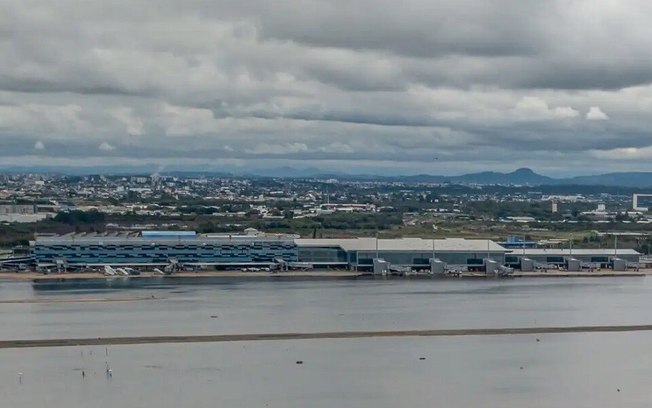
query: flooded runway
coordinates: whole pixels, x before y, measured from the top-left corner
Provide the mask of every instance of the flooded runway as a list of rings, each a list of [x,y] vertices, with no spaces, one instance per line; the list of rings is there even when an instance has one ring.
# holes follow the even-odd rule
[[[462,408],[480,406],[553,408],[562,407],[648,407],[652,396],[649,384],[652,379],[651,326],[652,280],[644,278],[552,279],[543,280],[480,281],[236,280],[171,283],[165,280],[111,283],[99,281],[40,285],[0,282],[0,301],[35,300],[31,302],[0,302],[0,339],[3,345],[20,344],[26,348],[0,348],[0,394],[6,406],[93,407],[280,407],[289,408],[338,406],[388,408],[397,406]],[[130,298],[134,301],[93,302],[105,298]],[[64,299],[92,300],[69,302]]]

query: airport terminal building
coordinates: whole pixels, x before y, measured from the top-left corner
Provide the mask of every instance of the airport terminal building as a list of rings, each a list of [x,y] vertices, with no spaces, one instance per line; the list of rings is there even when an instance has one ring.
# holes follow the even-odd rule
[[[294,262],[298,261],[298,250],[293,238],[281,235],[269,237],[261,237],[245,235],[202,235],[187,231],[147,231],[140,233],[123,233],[81,234],[77,233],[48,236],[39,235],[30,244],[32,253],[38,267],[53,267],[61,264],[92,267],[107,265],[142,266],[166,266],[172,263],[187,265],[204,265],[208,266],[262,264],[267,264],[277,261]]]
[[[477,266],[482,266],[487,258],[503,264],[507,250],[491,240],[472,240],[460,238],[442,239],[403,238],[397,239],[377,239],[371,238],[331,239],[299,239],[295,240],[298,246],[300,260],[318,266],[344,265],[354,269],[363,269],[372,267],[374,259],[382,259],[390,264],[414,268],[430,268],[430,259],[438,259],[449,265],[457,265],[470,267]]]
[[[200,234],[190,231],[154,231],[98,233],[74,233],[63,235],[38,235],[30,244],[31,256],[38,269],[92,268],[107,266],[197,268],[212,268],[217,269],[255,267],[293,268],[333,268],[375,272],[378,261],[389,266],[414,270],[434,270],[433,262],[448,270],[487,270],[490,264],[499,269],[504,266],[525,270],[553,267],[558,268],[614,267],[625,268],[639,261],[640,254],[632,249],[611,250],[605,249],[542,249],[536,248],[508,249],[491,240],[454,238],[442,239],[401,238],[397,239],[355,238],[303,239],[287,234],[265,234],[251,229],[242,234]]]
[[[520,264],[522,259],[529,259],[536,265],[562,267],[567,266],[569,260],[575,260],[584,265],[590,265],[594,267],[603,268],[612,267],[614,260],[621,260],[626,263],[639,263],[641,254],[633,249],[597,249],[543,248],[525,248],[523,249],[514,249],[506,257],[506,264],[515,266]]]
[[[429,268],[431,258],[436,258],[448,264],[473,267],[482,265],[487,257],[502,265],[508,250],[489,240],[446,239],[430,240],[415,238],[389,239],[361,238],[339,239],[301,239],[291,235],[266,235],[258,232],[238,235],[210,234],[201,235],[188,231],[143,231],[145,232],[75,233],[63,235],[39,235],[30,244],[31,252],[38,267],[49,268],[65,266],[96,267],[107,265],[143,267],[152,266],[162,267],[172,264],[194,267],[268,266],[276,264],[298,264],[318,268],[342,268],[360,270],[371,268],[375,259],[382,259],[390,264],[413,268]]]

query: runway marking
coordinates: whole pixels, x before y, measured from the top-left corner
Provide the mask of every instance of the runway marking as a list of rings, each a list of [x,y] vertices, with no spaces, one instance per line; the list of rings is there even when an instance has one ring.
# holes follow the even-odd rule
[[[268,341],[291,340],[377,338],[406,337],[433,337],[468,336],[523,335],[547,334],[624,332],[652,331],[652,325],[625,325],[623,326],[585,326],[539,327],[466,329],[441,329],[386,331],[352,331],[330,332],[296,333],[225,334],[217,335],[156,336],[111,337],[22,340],[8,340],[0,341],[0,349],[42,347],[92,346],[101,345],[124,345],[190,343],[230,342],[241,341]]]

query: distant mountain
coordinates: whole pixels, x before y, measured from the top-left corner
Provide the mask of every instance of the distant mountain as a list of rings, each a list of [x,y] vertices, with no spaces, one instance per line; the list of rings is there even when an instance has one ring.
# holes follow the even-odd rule
[[[635,188],[652,188],[652,172],[618,172],[587,176],[580,176],[565,178],[553,178],[539,174],[528,168],[522,168],[506,173],[487,171],[453,176],[433,175],[385,176],[369,174],[348,174],[343,172],[316,168],[299,168],[287,167],[265,168],[231,167],[215,169],[181,168],[177,166],[168,166],[164,169],[152,163],[135,166],[54,167],[44,166],[27,167],[15,166],[0,167],[0,173],[29,173],[79,175],[101,174],[114,175],[145,175],[160,172],[160,174],[190,177],[199,176],[234,177],[308,178],[352,180],[367,181],[372,180],[393,181],[411,183],[437,183],[491,185],[528,185],[533,186],[544,185],[563,186],[567,185],[624,187]]]
[[[463,184],[494,185],[535,185],[552,184],[556,183],[557,179],[537,174],[532,170],[528,168],[522,168],[509,173],[493,172],[489,171],[483,172],[466,174],[457,176],[423,175],[388,177],[383,179],[394,179],[398,181],[422,183],[440,183]]]
[[[611,173],[589,176],[581,176],[557,180],[563,184],[590,185],[620,186],[625,187],[652,187],[652,172],[619,172],[617,173]]]
[[[520,168],[511,173],[489,172],[485,172],[470,174],[454,177],[452,179],[459,183],[466,184],[497,184],[520,185],[540,185],[553,183],[555,179],[535,173],[534,171],[528,168]]]
[[[567,185],[590,186],[612,186],[619,187],[652,188],[652,172],[623,172],[586,176],[579,176],[567,178],[553,178],[541,175],[528,168],[522,168],[510,173],[490,172],[473,173],[457,176],[436,176],[426,175],[398,177],[399,180],[409,182],[426,182],[437,183],[448,182],[452,184],[470,184],[489,185],[493,184],[506,185]]]
[[[567,178],[554,178],[538,174],[529,168],[521,168],[509,173],[494,172],[490,171],[466,174],[457,176],[423,175],[387,177],[375,177],[379,179],[418,183],[440,183],[463,184],[492,185],[528,185],[532,186],[547,185],[608,186],[619,187],[652,188],[652,172],[623,172],[586,176],[579,176]],[[350,176],[350,178],[361,179],[367,179],[371,176]]]

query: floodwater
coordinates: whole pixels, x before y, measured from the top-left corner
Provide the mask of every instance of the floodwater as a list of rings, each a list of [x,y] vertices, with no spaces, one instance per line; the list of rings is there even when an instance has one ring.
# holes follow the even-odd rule
[[[0,349],[0,395],[1,407],[91,407],[446,407],[649,407],[652,400],[652,332],[578,333],[569,334],[302,340],[13,349]],[[261,333],[553,326],[652,324],[652,278],[560,278],[500,280],[228,279],[184,280],[162,278],[154,280],[122,279],[39,284],[0,282],[0,340],[87,337]],[[108,298],[123,300],[115,302],[74,302]]]

